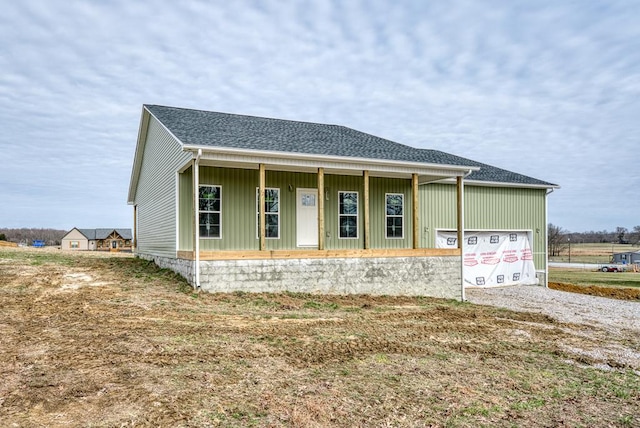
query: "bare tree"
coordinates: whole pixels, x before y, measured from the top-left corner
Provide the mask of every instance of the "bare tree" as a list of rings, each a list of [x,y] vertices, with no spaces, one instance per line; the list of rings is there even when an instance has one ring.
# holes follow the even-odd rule
[[[568,232],[560,227],[549,223],[548,228],[548,256],[551,257],[559,256],[564,250],[568,246],[567,235],[568,237]]]
[[[620,226],[616,228],[616,236],[617,242],[620,244],[624,244],[628,242],[624,239],[626,234],[628,233],[628,229],[625,227],[620,227]]]
[[[31,244],[33,240],[44,240],[47,245],[60,245],[62,237],[66,234],[66,231],[62,230],[39,228],[26,228],[16,229],[0,228],[0,233],[4,234],[8,241],[19,243]]]
[[[640,245],[640,225],[637,225],[633,227],[633,231],[632,231],[630,240],[633,245]]]

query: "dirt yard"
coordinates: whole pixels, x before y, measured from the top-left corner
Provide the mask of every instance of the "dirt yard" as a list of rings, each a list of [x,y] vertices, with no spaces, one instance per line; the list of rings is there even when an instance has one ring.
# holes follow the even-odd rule
[[[584,286],[572,284],[553,282],[548,283],[549,288],[557,290],[590,295],[622,300],[640,301],[640,288],[622,287],[606,287],[591,285]]]
[[[604,360],[589,351],[605,347],[640,352],[640,337],[622,328],[616,334],[587,325],[562,323],[546,315],[515,312],[484,306],[426,298],[354,296],[324,296],[300,294],[198,294],[175,275],[132,257],[2,248],[0,258],[0,427],[78,426],[105,427],[162,426],[173,427],[248,426],[272,427],[377,426],[417,427],[540,426],[640,427],[640,367],[611,352]]]

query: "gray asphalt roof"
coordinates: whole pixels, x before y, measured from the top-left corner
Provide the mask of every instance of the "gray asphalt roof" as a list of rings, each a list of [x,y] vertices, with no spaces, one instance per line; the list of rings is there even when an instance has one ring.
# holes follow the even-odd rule
[[[131,229],[125,228],[110,228],[85,229],[77,228],[87,239],[92,240],[99,240],[106,239],[112,232],[116,232],[124,239],[132,240],[132,234]]]
[[[454,165],[473,166],[480,167],[480,170],[472,172],[466,179],[479,181],[505,183],[535,185],[554,187],[556,185],[551,183],[510,171],[454,155],[443,152],[439,152],[434,150],[428,150],[434,152],[438,152],[443,159],[448,158]]]
[[[182,144],[201,146],[233,148],[252,150],[296,153],[342,157],[352,157],[381,160],[401,161],[458,166],[478,166],[482,169],[473,173],[467,178],[473,180],[548,186],[555,186],[550,183],[436,150],[419,149],[378,137],[343,126],[232,114],[154,105],[144,105]]]

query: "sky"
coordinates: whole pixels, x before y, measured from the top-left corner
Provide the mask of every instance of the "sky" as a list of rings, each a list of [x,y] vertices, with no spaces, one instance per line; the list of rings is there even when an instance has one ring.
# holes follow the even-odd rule
[[[133,209],[126,201],[143,103],[342,125],[415,147],[441,150],[560,185],[549,197],[548,221],[571,232],[610,230],[640,224],[640,1],[592,0],[586,1],[390,0],[138,1],[125,0],[81,1],[0,0],[0,227],[64,228],[132,227]]]

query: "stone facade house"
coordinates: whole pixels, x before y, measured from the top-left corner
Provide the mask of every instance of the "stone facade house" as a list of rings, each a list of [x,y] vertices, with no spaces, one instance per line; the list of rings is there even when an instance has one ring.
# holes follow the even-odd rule
[[[125,228],[107,229],[109,228],[87,229],[73,228],[62,238],[61,249],[66,250],[114,251],[132,251],[132,233],[131,229]]]

